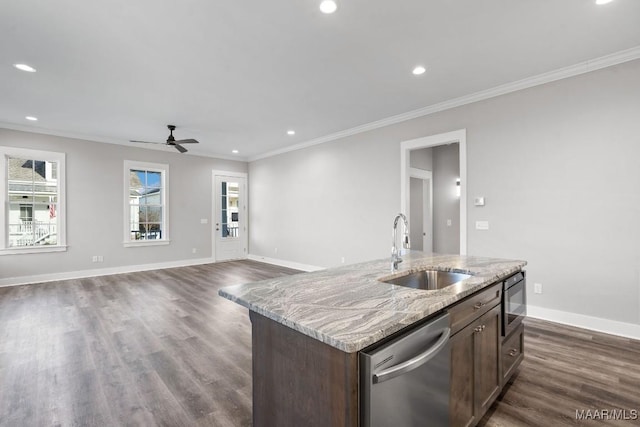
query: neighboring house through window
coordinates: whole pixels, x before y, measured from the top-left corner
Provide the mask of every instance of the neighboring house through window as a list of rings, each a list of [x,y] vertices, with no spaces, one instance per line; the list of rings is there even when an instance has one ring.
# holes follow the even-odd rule
[[[125,246],[138,246],[160,244],[168,244],[168,176],[169,166],[164,164],[147,163],[130,161],[125,161],[125,237],[124,242]]]
[[[0,254],[13,254],[65,250],[65,232],[64,196],[65,190],[65,154],[52,152],[6,147],[0,147],[1,160],[0,169],[0,178],[2,185],[0,201],[3,208],[0,216],[3,226],[0,232]]]

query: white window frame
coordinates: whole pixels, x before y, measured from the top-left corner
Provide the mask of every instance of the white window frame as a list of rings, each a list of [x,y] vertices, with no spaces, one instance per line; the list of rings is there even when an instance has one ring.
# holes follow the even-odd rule
[[[164,164],[125,160],[124,165],[124,213],[123,217],[124,221],[124,238],[123,243],[124,247],[142,247],[166,245],[170,244],[169,231],[169,164]],[[163,208],[162,223],[162,239],[152,240],[131,240],[130,209],[130,172],[132,169],[149,171],[161,173],[162,187],[162,204]]]
[[[65,166],[66,154],[64,153],[46,151],[12,147],[0,146],[0,182],[1,186],[0,197],[0,255],[11,255],[35,253],[56,252],[62,252],[67,250],[66,237],[66,179]],[[10,157],[58,163],[58,202],[56,208],[57,222],[57,245],[52,245],[17,247],[7,247],[8,229],[8,224],[7,219],[9,214],[8,183],[7,159]]]

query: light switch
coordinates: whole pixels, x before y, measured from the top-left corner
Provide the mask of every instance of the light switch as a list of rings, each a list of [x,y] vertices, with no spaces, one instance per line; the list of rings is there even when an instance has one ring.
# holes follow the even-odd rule
[[[476,221],[476,229],[479,230],[489,230],[489,222],[487,221]]]
[[[208,219],[207,218],[203,218],[200,220],[201,224],[206,224],[208,223]]]
[[[476,197],[474,200],[474,205],[477,206],[483,206],[485,205],[485,201],[484,197]]]

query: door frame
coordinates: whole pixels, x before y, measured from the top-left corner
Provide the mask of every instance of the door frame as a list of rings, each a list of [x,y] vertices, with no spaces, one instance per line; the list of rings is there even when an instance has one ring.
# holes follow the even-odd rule
[[[217,217],[216,206],[216,176],[225,176],[236,177],[245,179],[245,195],[244,202],[246,219],[245,220],[245,230],[242,242],[246,250],[244,254],[244,259],[248,258],[249,250],[248,244],[249,226],[249,188],[248,173],[244,172],[238,172],[219,170],[212,170],[212,193],[211,191],[212,212],[210,225],[210,235],[212,239],[212,258],[213,262],[218,262],[216,256],[216,241],[217,237],[214,232],[215,230],[214,224]]]
[[[429,251],[426,250],[426,235],[423,234],[423,251],[425,252],[433,252],[433,175],[432,171],[409,167],[409,178],[421,179],[423,182],[423,220],[425,210],[429,210],[429,222],[423,221],[423,233],[427,233],[431,238],[432,245]],[[424,181],[428,181],[428,187],[424,186]],[[429,196],[427,201],[427,187]],[[410,200],[407,201],[410,207]],[[410,213],[410,208],[406,212]],[[408,220],[411,218],[407,215]]]
[[[459,143],[460,195],[460,255],[466,255],[467,251],[467,196],[466,192],[467,182],[467,160],[466,129],[462,129],[453,131],[414,139],[401,142],[401,203],[400,210],[409,215],[410,162],[410,151],[425,148],[455,143]]]

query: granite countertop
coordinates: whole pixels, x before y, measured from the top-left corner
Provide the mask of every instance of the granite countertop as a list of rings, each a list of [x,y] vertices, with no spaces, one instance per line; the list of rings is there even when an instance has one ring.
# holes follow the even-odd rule
[[[523,261],[469,256],[431,254],[412,251],[403,255],[404,260],[397,271],[392,272],[390,257],[378,260],[240,285],[221,288],[218,294],[255,312],[347,353],[356,352],[394,333],[403,328],[429,316],[495,282],[522,269],[527,263]],[[384,283],[380,281],[427,269],[459,272],[474,275],[456,285],[439,290],[419,290]]]

